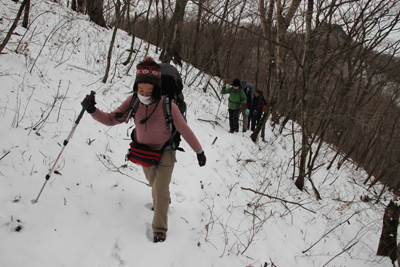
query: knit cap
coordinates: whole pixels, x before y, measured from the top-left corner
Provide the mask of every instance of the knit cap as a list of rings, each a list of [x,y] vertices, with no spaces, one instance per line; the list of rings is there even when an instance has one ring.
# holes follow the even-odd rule
[[[263,95],[263,91],[259,89],[257,89],[256,88],[255,93],[257,93],[261,95]]]
[[[160,65],[156,63],[152,57],[145,57],[142,62],[139,63],[136,68],[136,77],[135,84],[140,83],[151,83],[159,87],[160,91],[162,89],[161,76],[161,69]]]
[[[240,80],[238,79],[234,79],[232,85],[233,86],[240,86]]]

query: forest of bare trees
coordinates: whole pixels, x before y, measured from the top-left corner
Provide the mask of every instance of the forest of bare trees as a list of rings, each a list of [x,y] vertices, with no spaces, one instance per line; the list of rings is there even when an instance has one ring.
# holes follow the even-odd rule
[[[183,60],[212,75],[220,77],[227,83],[235,78],[246,79],[264,91],[268,104],[262,119],[251,137],[254,142],[260,136],[264,139],[265,124],[270,117],[273,127],[284,128],[288,123],[297,122],[301,127],[302,136],[301,147],[293,147],[293,160],[297,166],[292,176],[298,189],[303,190],[306,179],[310,182],[317,199],[321,196],[312,181],[313,171],[319,167],[315,163],[324,141],[336,148],[337,153],[324,168],[339,168],[347,160],[354,162],[357,168],[362,168],[370,175],[363,183],[371,188],[378,182],[383,184],[397,195],[400,188],[400,132],[398,121],[400,116],[399,101],[399,41],[394,37],[399,30],[399,1],[305,1],[295,0],[288,2],[270,0],[267,4],[264,0],[239,2],[228,0],[222,2],[192,1],[184,19],[177,22],[177,11],[182,19],[182,7],[188,4],[187,0],[177,1],[175,11],[170,19],[173,8],[167,8],[162,0],[161,12],[141,18],[134,26],[137,36],[163,49],[160,58],[164,63],[173,60],[177,65]],[[377,254],[390,257],[394,263],[397,258],[397,227],[385,222],[398,222],[398,208],[394,205],[388,205],[384,217],[383,229]],[[336,166],[332,166],[335,159],[341,162]]]
[[[294,159],[298,161],[298,171],[292,175],[299,189],[303,188],[305,178],[311,180],[315,159],[323,142],[328,142],[337,148],[337,153],[326,168],[341,168],[331,164],[336,158],[342,163],[349,159],[371,175],[364,183],[372,186],[379,181],[396,191],[400,185],[400,158],[397,153],[400,149],[398,122],[400,113],[397,103],[400,91],[398,81],[399,61],[396,56],[399,48],[397,40],[389,38],[399,30],[398,2],[382,1],[357,2],[357,6],[349,2],[293,1],[287,4],[272,0],[266,4],[263,0],[238,2],[227,0],[223,2],[194,1],[178,3],[186,7],[185,20],[176,20],[174,6],[169,7],[166,2],[156,1],[152,7],[158,6],[157,13],[150,9],[131,27],[135,28],[136,36],[150,42],[163,49],[160,58],[163,62],[171,60],[178,64],[184,60],[212,75],[218,76],[228,83],[235,78],[246,79],[264,91],[269,104],[262,121],[251,137],[255,142],[267,120],[271,118],[274,127],[284,127],[293,120],[302,126],[302,145],[293,151]],[[312,149],[312,142],[320,145]],[[177,12],[182,12],[181,6]]]
[[[370,176],[363,182],[371,188],[377,183],[382,183],[397,195],[400,188],[400,111],[398,103],[400,96],[400,81],[399,42],[396,36],[400,29],[399,0],[355,1],[294,0],[290,1],[271,0],[217,1],[193,0],[178,0],[174,2],[159,0],[144,2],[133,0],[117,1],[89,0],[73,0],[68,4],[73,9],[89,15],[91,20],[104,27],[124,30],[132,35],[132,44],[128,63],[132,54],[136,36],[160,47],[160,59],[163,63],[172,61],[179,66],[184,60],[209,74],[217,76],[229,84],[234,78],[245,79],[264,91],[268,105],[261,121],[251,136],[253,142],[263,138],[264,127],[269,118],[273,127],[283,128],[296,121],[301,127],[301,146],[293,148],[293,160],[297,167],[292,177],[300,191],[308,180],[312,184],[316,198],[321,197],[312,182],[313,171],[319,167],[314,164],[324,141],[328,143],[338,152],[323,168],[340,168],[345,161],[353,161],[357,167],[365,170]],[[23,1],[19,17],[25,5],[28,11],[29,1]],[[339,160],[340,164],[333,166],[334,160]],[[106,73],[103,82],[108,79]]]

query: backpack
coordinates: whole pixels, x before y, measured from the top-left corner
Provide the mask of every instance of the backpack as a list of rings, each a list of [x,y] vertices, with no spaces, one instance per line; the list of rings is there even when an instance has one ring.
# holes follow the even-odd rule
[[[163,106],[164,116],[168,125],[170,130],[172,133],[170,138],[165,145],[170,145],[173,150],[185,151],[179,146],[181,140],[180,135],[173,124],[173,118],[171,112],[171,101],[173,101],[178,107],[186,122],[186,104],[184,101],[184,97],[182,93],[183,87],[182,79],[177,69],[173,65],[166,63],[161,63],[161,80],[162,84]],[[130,118],[134,118],[134,117],[139,105],[139,99],[137,96],[134,101],[126,122],[128,122]],[[131,135],[132,140],[134,140],[133,135]]]

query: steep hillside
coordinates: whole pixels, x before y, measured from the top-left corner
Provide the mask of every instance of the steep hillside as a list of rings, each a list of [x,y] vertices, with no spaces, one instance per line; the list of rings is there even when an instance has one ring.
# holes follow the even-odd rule
[[[156,48],[136,39],[137,54],[132,66],[123,66],[131,38],[123,32],[118,33],[114,51],[111,73],[106,84],[102,83],[111,31],[98,27],[68,8],[52,2],[32,0],[31,23],[28,31],[19,26],[0,58],[0,147],[0,266],[78,266],[82,267],[105,266],[280,266],[392,266],[389,259],[375,256],[378,245],[384,208],[387,203],[361,202],[360,195],[368,195],[373,201],[382,192],[367,192],[363,184],[367,174],[348,163],[339,170],[326,168],[326,161],[336,152],[326,145],[312,177],[323,200],[317,201],[308,182],[304,192],[298,191],[291,179],[295,162],[292,154],[293,144],[291,124],[280,134],[267,127],[267,141],[255,144],[249,139],[250,133],[228,134],[227,97],[220,103],[211,87],[204,92],[209,77],[186,63],[180,70],[185,83],[185,96],[188,107],[188,123],[200,141],[207,157],[207,165],[201,169],[197,164],[196,155],[186,143],[181,142],[186,152],[179,152],[170,188],[172,201],[170,208],[168,237],[166,243],[154,244],[145,237],[152,219],[150,189],[140,168],[123,160],[129,145],[130,124],[107,127],[96,122],[88,114],[84,115],[51,176],[36,204],[30,202],[36,198],[81,109],[80,102],[92,90],[96,92],[97,107],[106,111],[113,111],[129,95],[135,78],[134,72],[136,64],[147,55],[157,59]],[[2,21],[0,25],[1,39],[9,28],[20,4],[2,0],[0,10]],[[218,79],[212,77],[211,84],[216,88],[222,85]],[[389,201],[389,193],[380,199]]]

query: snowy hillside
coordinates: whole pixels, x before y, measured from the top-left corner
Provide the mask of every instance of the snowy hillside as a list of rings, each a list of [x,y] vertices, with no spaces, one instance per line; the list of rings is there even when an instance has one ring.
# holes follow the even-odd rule
[[[84,115],[36,204],[30,202],[36,198],[81,109],[80,102],[92,90],[96,92],[97,107],[105,111],[112,111],[126,98],[132,89],[136,64],[146,56],[158,57],[155,47],[137,39],[135,45],[138,52],[132,67],[120,64],[126,59],[131,39],[125,32],[118,32],[109,79],[105,85],[102,81],[112,31],[99,27],[88,21],[88,17],[76,13],[64,6],[48,1],[32,0],[30,30],[18,27],[0,58],[0,229],[0,267],[33,267],[164,266],[186,267],[191,266],[276,266],[281,267],[304,266],[392,266],[389,259],[375,256],[381,231],[383,211],[386,203],[362,202],[359,196],[366,195],[375,200],[381,191],[379,187],[368,192],[363,184],[367,174],[347,163],[339,170],[326,168],[335,151],[327,146],[315,165],[320,167],[313,173],[313,180],[322,197],[320,201],[316,200],[308,181],[304,193],[298,190],[291,179],[293,172],[293,143],[290,123],[281,135],[267,126],[265,142],[254,143],[249,139],[251,132],[228,134],[227,95],[221,104],[210,86],[204,94],[204,90],[210,78],[189,65],[179,68],[185,83],[184,95],[188,106],[188,123],[202,145],[207,157],[207,165],[201,168],[197,164],[196,155],[183,140],[182,145],[186,152],[177,152],[177,160],[170,188],[172,201],[169,214],[169,228],[167,242],[155,244],[148,240],[146,232],[152,220],[150,189],[140,168],[124,160],[129,144],[130,124],[107,127],[96,122],[88,114]],[[0,0],[0,39],[3,39],[17,13],[20,4],[7,0]],[[218,79],[212,77],[211,84],[217,89],[223,85]],[[389,202],[390,194],[381,199]],[[208,122],[218,119],[219,124]]]

